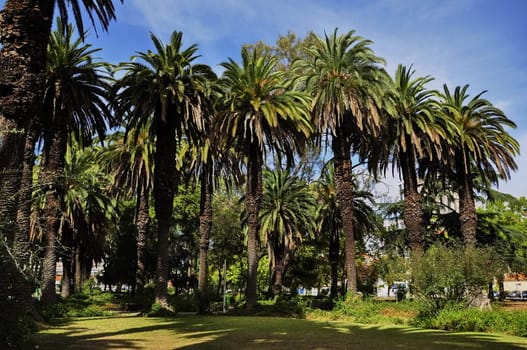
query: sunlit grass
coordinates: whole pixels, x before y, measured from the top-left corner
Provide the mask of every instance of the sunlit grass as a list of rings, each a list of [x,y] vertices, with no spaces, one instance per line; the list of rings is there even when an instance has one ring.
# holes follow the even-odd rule
[[[315,349],[320,350],[347,349],[369,350],[378,349],[433,349],[527,349],[527,339],[523,338],[480,333],[452,333],[399,326],[381,326],[361,325],[340,321],[319,321],[266,317],[242,317],[212,316],[208,317],[188,316],[187,317],[163,318],[128,317],[89,319],[79,319],[44,330],[34,335],[33,342],[41,349],[236,349]]]

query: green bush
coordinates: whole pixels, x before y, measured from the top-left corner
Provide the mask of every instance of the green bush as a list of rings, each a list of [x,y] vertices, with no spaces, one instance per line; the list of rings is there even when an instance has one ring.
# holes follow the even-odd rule
[[[83,292],[74,294],[66,299],[58,297],[57,304],[50,306],[40,306],[40,312],[44,318],[44,319],[49,320],[53,318],[90,317],[94,317],[109,316],[113,314],[108,308],[109,305],[114,303],[116,297],[111,293],[104,293],[99,290],[92,290],[84,289]]]
[[[350,319],[355,322],[362,323],[391,324],[407,324],[412,317],[417,313],[414,311],[415,305],[408,301],[398,302],[385,302],[367,299],[365,300],[357,296],[347,296],[347,297],[336,301],[333,311],[335,319]]]
[[[35,325],[28,312],[26,312],[17,304],[10,300],[0,300],[0,349],[24,349],[28,346],[30,334],[35,330]]]
[[[451,302],[456,303],[465,300],[467,294],[480,294],[481,290],[488,287],[488,282],[492,280],[495,273],[492,268],[493,264],[493,256],[489,250],[480,248],[474,248],[466,249],[462,247],[458,248],[447,247],[439,244],[429,248],[424,254],[412,257],[412,275],[411,292],[417,297],[425,300],[425,313],[437,313]]]
[[[169,296],[169,302],[173,309],[179,312],[197,312],[199,308],[198,306],[198,302],[195,295],[191,294],[180,294],[174,295]]]
[[[147,314],[148,317],[168,317],[175,316],[175,313],[171,310],[167,309],[161,305],[157,303],[153,303],[150,310]]]
[[[414,320],[413,324],[420,327],[462,332],[482,332],[501,333],[524,337],[527,336],[527,313],[519,311],[493,310],[480,310],[476,308],[468,308],[462,303],[451,303],[446,306],[435,314],[430,314],[427,318],[421,316]]]

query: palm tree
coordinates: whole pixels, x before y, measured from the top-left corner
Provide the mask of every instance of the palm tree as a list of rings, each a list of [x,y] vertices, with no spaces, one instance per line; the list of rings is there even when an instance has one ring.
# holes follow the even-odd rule
[[[247,176],[245,200],[248,218],[248,263],[247,308],[251,309],[257,303],[257,243],[259,232],[259,214],[262,192],[262,168],[267,147],[287,156],[291,156],[296,149],[300,149],[312,130],[308,115],[310,100],[306,94],[293,90],[283,80],[284,73],[277,70],[277,61],[275,57],[263,56],[259,57],[254,50],[252,54],[244,47],[241,51],[241,65],[231,59],[221,64],[225,69],[222,79],[225,94],[226,110],[221,115],[219,130],[227,137],[234,140],[236,148],[246,157]]]
[[[104,162],[114,178],[112,190],[120,195],[135,197],[136,202],[134,219],[136,230],[137,252],[137,264],[135,288],[135,293],[142,294],[145,283],[145,267],[146,241],[149,222],[149,199],[153,186],[153,166],[154,144],[150,134],[151,120],[137,130],[131,128],[125,136],[120,132],[113,134],[107,147],[103,150],[102,157]]]
[[[169,308],[167,300],[168,254],[168,242],[170,222],[173,210],[174,193],[176,188],[176,156],[178,139],[185,133],[191,139],[203,129],[203,109],[208,82],[216,78],[209,66],[193,63],[198,57],[196,44],[184,49],[182,45],[182,32],[173,31],[169,44],[165,45],[154,35],[150,35],[157,52],[141,52],[135,57],[141,60],[121,64],[120,68],[126,73],[116,84],[118,107],[121,114],[126,116],[128,127],[140,128],[149,118],[153,118],[152,128],[156,138],[154,161],[154,195],[158,234],[158,254],[156,268],[155,292],[156,302],[164,307]]]
[[[13,248],[14,262],[3,258],[4,254],[0,254],[0,260],[5,267],[5,273],[0,276],[0,298],[10,298],[21,305],[21,309],[26,309],[30,304],[30,290],[27,286],[28,282],[17,270],[16,265],[29,265],[27,259],[27,251],[29,235],[27,231],[21,232],[11,226],[3,230],[3,225],[16,222],[17,196],[23,174],[32,174],[29,163],[23,161],[24,154],[32,154],[24,150],[24,140],[31,142],[37,138],[32,135],[26,137],[32,120],[40,109],[47,54],[47,48],[51,30],[54,8],[58,6],[63,22],[67,22],[67,7],[71,5],[77,26],[82,34],[84,33],[81,11],[81,2],[77,0],[56,0],[32,1],[6,0],[0,18],[0,88],[0,226],[0,232],[15,232],[15,237],[8,237],[9,244],[12,240],[18,242]],[[98,20],[103,30],[107,30],[109,24],[115,17],[115,11],[112,0],[93,1],[81,0],[83,5],[93,24]],[[27,208],[28,189],[22,189],[21,201]],[[27,180],[26,185],[32,182]],[[22,208],[22,212],[28,211]]]
[[[84,35],[83,19],[79,0],[46,0],[36,3],[32,1],[6,0],[0,18],[0,26],[3,30],[0,36],[0,138],[0,215],[0,221],[14,221],[16,210],[16,199],[20,178],[25,136],[31,120],[39,113],[44,84],[48,42],[50,37],[54,9],[56,4],[63,22],[67,23],[68,13],[68,6],[70,6],[81,35]],[[103,30],[107,30],[109,24],[115,17],[115,10],[112,0],[95,1],[89,0],[81,0],[83,5],[93,24],[98,20]]]
[[[340,211],[337,204],[336,195],[335,180],[333,163],[328,163],[323,169],[320,179],[316,182],[315,191],[318,202],[316,217],[318,225],[317,231],[319,234],[328,236],[328,245],[331,283],[330,288],[330,297],[333,298],[337,297],[338,289],[338,272],[340,249],[340,240],[342,228],[342,219]]]
[[[436,92],[426,89],[425,85],[434,79],[430,77],[414,77],[415,71],[400,64],[396,71],[391,92],[389,96],[393,105],[393,111],[386,121],[386,130],[389,136],[393,167],[397,168],[403,179],[404,207],[404,221],[409,237],[411,250],[416,253],[422,250],[425,231],[422,218],[422,202],[416,169],[418,161],[424,158],[433,158],[437,154],[438,140],[446,135],[435,121],[436,113],[435,103],[432,98]]]
[[[48,50],[47,73],[43,98],[42,120],[43,128],[43,141],[42,160],[38,182],[46,189],[46,204],[42,212],[46,243],[44,254],[42,277],[42,299],[44,303],[55,303],[56,247],[56,239],[59,231],[62,206],[61,200],[64,190],[64,171],[68,137],[70,133],[79,140],[81,145],[89,144],[95,132],[102,138],[105,132],[107,123],[112,118],[106,102],[108,88],[105,63],[93,61],[92,57],[99,49],[92,49],[90,44],[83,44],[82,38],[73,39],[73,26],[69,25],[64,28],[59,19],[57,30],[52,33]]]
[[[271,289],[275,297],[281,295],[283,279],[289,265],[301,243],[303,238],[313,233],[315,226],[314,216],[315,210],[315,202],[312,193],[305,182],[288,170],[276,169],[274,171],[266,170],[263,175],[263,193],[260,211],[261,230],[260,231],[261,239],[267,246],[271,277]]]
[[[319,143],[328,136],[332,137],[331,146],[334,157],[336,193],[337,202],[341,212],[346,245],[345,251],[346,257],[347,290],[354,293],[357,291],[357,277],[355,259],[355,240],[353,226],[353,203],[354,191],[353,186],[351,152],[357,150],[367,136],[373,137],[379,134],[381,123],[381,101],[387,86],[387,74],[378,66],[385,61],[375,55],[370,46],[372,42],[355,35],[355,30],[339,36],[336,29],[330,37],[326,34],[324,39],[317,37],[314,45],[308,50],[308,57],[298,61],[294,64],[303,76],[306,88],[313,97],[312,121],[317,132],[317,139]]]
[[[64,179],[63,208],[61,218],[61,228],[59,234],[63,243],[61,247],[65,248],[62,255],[64,278],[68,272],[74,281],[74,291],[79,292],[86,277],[86,272],[90,269],[93,262],[100,262],[103,256],[102,251],[105,234],[116,220],[116,202],[107,191],[110,183],[110,178],[97,163],[97,158],[100,150],[88,148],[84,149],[73,140],[68,147],[65,157]],[[62,295],[66,297],[70,281],[62,280]]]
[[[482,97],[486,90],[469,99],[467,92],[469,85],[463,87],[457,86],[452,93],[445,84],[444,91],[441,95],[441,104],[443,117],[451,119],[456,128],[456,133],[452,135],[453,142],[452,147],[455,154],[450,167],[458,187],[460,223],[461,232],[466,245],[470,247],[476,245],[477,217],[474,197],[475,183],[475,177],[479,176],[484,187],[498,183],[500,179],[509,179],[511,170],[517,170],[517,165],[513,157],[519,154],[519,143],[507,132],[506,128],[515,128],[516,124],[511,120],[499,109],[495,107],[487,100]]]

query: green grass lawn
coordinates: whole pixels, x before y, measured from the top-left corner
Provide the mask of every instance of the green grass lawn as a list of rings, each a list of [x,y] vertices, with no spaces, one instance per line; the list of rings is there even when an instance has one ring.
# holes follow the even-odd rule
[[[39,332],[33,336],[32,340],[39,350],[46,349],[60,350],[71,349],[231,349],[291,349],[295,350],[308,349],[318,350],[351,349],[365,350],[426,349],[442,350],[447,349],[527,349],[527,338],[513,337],[481,333],[452,333],[441,331],[425,330],[400,326],[380,326],[362,325],[337,321],[316,321],[268,317],[194,316],[186,316],[171,318],[148,318],[131,316],[93,319],[80,319],[69,321]]]

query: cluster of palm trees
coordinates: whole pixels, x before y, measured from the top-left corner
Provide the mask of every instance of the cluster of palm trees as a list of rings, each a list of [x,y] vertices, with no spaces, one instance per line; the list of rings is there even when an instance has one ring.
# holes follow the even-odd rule
[[[132,60],[113,67],[92,58],[96,50],[74,38],[72,26],[60,24],[47,40],[27,31],[23,48],[48,51],[23,53],[9,58],[10,37],[3,35],[2,61],[31,59],[46,65],[25,68],[31,73],[16,88],[10,76],[1,77],[0,120],[3,132],[0,153],[2,164],[0,210],[3,232],[16,232],[5,245],[13,248],[15,259],[1,257],[6,261],[28,261],[32,185],[37,187],[42,199],[38,223],[44,243],[42,271],[43,301],[53,303],[55,295],[54,285],[58,238],[71,237],[64,245],[82,256],[82,234],[104,230],[104,219],[111,220],[112,202],[103,203],[95,196],[84,196],[77,212],[65,211],[68,153],[91,144],[96,134],[102,140],[109,127],[120,127],[126,135],[112,135],[108,152],[92,161],[111,170],[114,189],[121,195],[136,198],[137,258],[138,289],[144,285],[144,251],[150,192],[153,193],[157,239],[155,302],[167,308],[168,246],[175,191],[185,175],[193,171],[199,179],[201,191],[199,295],[206,304],[207,278],[207,253],[212,222],[212,199],[215,181],[236,182],[244,172],[248,269],[246,295],[248,309],[257,304],[257,274],[260,234],[267,243],[274,289],[279,293],[284,270],[298,246],[303,233],[313,225],[331,235],[332,251],[339,251],[337,234],[341,229],[345,239],[346,291],[357,292],[356,239],[361,221],[353,175],[353,159],[365,162],[373,175],[384,174],[390,169],[401,174],[404,188],[404,220],[413,253],[422,252],[425,233],[420,189],[431,181],[457,187],[461,232],[468,247],[476,244],[475,191],[507,178],[517,166],[514,159],[520,147],[506,130],[516,125],[480,94],[470,99],[468,85],[450,90],[446,85],[442,93],[427,89],[431,77],[415,77],[412,67],[399,66],[393,79],[383,68],[384,60],[373,53],[372,43],[352,31],[342,34],[336,30],[321,37],[313,35],[297,60],[284,68],[275,56],[242,47],[240,61],[230,58],[220,65],[225,69],[219,78],[208,65],[199,64],[198,45],[183,46],[183,33],[175,31],[166,44],[152,34],[153,51],[139,52]],[[301,190],[307,185],[289,172],[296,159],[308,149],[316,146],[330,149],[333,165],[319,186],[334,184],[334,195],[321,190],[320,195],[330,199],[319,211],[339,210],[316,222],[289,212],[313,205],[309,193]],[[114,13],[111,1],[84,2],[106,28]],[[32,181],[35,141],[43,139],[37,182]],[[282,187],[294,189],[294,198],[272,198]],[[274,156],[281,171],[264,171],[270,154]],[[9,293],[15,278],[0,282],[0,294]],[[88,212],[90,198],[107,211]],[[6,10],[0,25],[17,19]],[[29,18],[36,16],[28,6],[23,14]],[[9,277],[15,276],[21,268],[12,268]],[[63,2],[59,1],[62,16],[66,15]],[[8,102],[15,98],[20,104]]]

